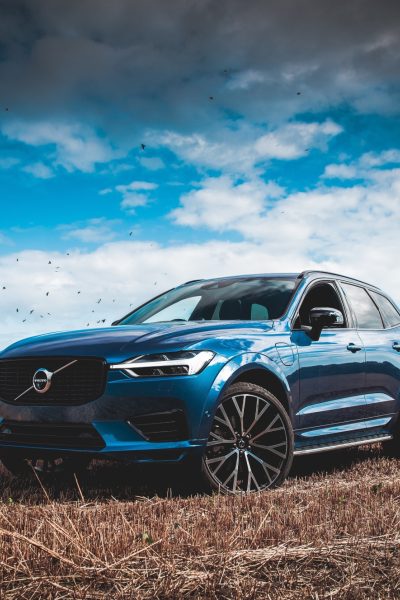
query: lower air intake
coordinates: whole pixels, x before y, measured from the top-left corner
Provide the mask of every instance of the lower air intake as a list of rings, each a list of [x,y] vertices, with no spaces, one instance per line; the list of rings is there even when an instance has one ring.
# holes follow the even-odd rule
[[[131,425],[143,435],[143,437],[149,441],[155,442],[178,441],[187,439],[188,433],[186,419],[183,411],[178,409],[170,411],[154,413],[136,416],[129,421]]]
[[[47,423],[40,423],[9,421],[3,421],[0,426],[0,444],[4,445],[42,447],[65,449],[70,448],[77,449],[102,449],[105,445],[103,439],[92,425]]]

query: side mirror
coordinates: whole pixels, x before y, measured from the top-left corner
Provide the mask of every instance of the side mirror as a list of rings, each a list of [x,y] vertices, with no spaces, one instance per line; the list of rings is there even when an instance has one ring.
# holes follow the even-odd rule
[[[302,329],[308,332],[311,338],[315,341],[319,339],[322,331],[325,327],[336,326],[340,326],[344,324],[344,317],[341,311],[328,307],[316,307],[311,309],[309,314],[311,326],[302,327]]]

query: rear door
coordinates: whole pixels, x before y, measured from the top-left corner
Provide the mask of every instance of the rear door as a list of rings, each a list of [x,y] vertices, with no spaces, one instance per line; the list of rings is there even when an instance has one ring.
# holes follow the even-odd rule
[[[342,282],[341,285],[351,306],[366,353],[365,406],[365,415],[366,425],[371,434],[377,434],[385,432],[399,409],[400,369],[400,316],[397,310],[385,296],[363,286]]]

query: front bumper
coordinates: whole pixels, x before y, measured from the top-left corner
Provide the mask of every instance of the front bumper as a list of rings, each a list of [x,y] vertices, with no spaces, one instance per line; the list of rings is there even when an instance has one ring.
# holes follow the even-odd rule
[[[200,453],[206,443],[210,422],[209,400],[211,388],[221,365],[208,366],[201,374],[192,376],[133,379],[120,370],[108,371],[105,392],[99,399],[84,404],[67,406],[33,404],[16,406],[0,400],[0,452],[16,452],[28,455],[44,453],[78,453],[100,458],[128,459],[139,462],[180,461],[186,457]],[[147,415],[179,414],[183,416],[184,426],[177,434],[175,430],[168,440],[169,433],[161,419],[160,427],[164,429],[164,435],[149,435],[149,429],[142,426]],[[99,443],[89,443],[90,431]]]

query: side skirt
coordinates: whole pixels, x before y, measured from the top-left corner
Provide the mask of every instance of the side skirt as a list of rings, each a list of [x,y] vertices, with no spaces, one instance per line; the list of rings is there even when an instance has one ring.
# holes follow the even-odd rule
[[[375,443],[392,440],[393,436],[389,434],[385,434],[378,436],[368,436],[351,441],[343,441],[329,444],[308,446],[294,451],[294,456],[297,456],[311,454],[326,452],[335,450],[358,446]]]

